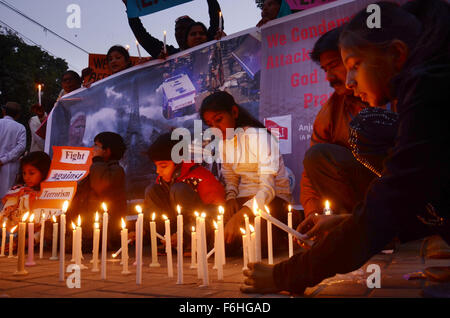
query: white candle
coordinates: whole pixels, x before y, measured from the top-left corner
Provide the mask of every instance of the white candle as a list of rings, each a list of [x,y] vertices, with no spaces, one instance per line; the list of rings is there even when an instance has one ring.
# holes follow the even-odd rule
[[[9,241],[9,249],[8,258],[13,258],[14,256],[13,249],[14,233],[14,232],[17,227],[17,225],[10,230]]]
[[[197,251],[196,246],[197,248],[196,235],[195,228],[193,225],[191,235],[191,263],[190,268],[192,269],[197,268],[197,261],[196,257]]]
[[[250,234],[249,219],[247,215],[245,214],[244,213],[245,229],[245,230],[248,240],[250,240],[250,236],[249,236]]]
[[[4,251],[5,251],[6,235],[6,222],[4,222],[2,228],[2,237],[1,248],[0,257],[4,257],[5,256]]]
[[[273,263],[273,248],[272,229],[272,223],[269,221],[267,221],[267,231],[268,257],[268,264],[272,265]],[[265,208],[268,214],[270,214],[270,212],[267,206],[265,206]]]
[[[136,284],[140,285],[141,283],[142,285],[142,261],[143,229],[143,216],[142,209],[138,204],[135,209],[138,213],[137,225],[136,242],[137,247],[136,264]]]
[[[122,274],[126,275],[131,273],[128,269],[128,231],[124,220],[122,217],[121,222],[122,227],[121,234],[121,238],[122,258],[122,264],[123,268],[122,270]]]
[[[52,242],[52,255],[50,258],[50,260],[58,260],[57,251],[58,233],[58,224],[55,215],[52,216],[53,223]]]
[[[65,214],[68,208],[69,203],[68,201],[64,201],[62,209],[62,213],[60,219],[60,255],[59,259],[60,263],[58,264],[60,265],[59,270],[59,281],[64,281],[65,275],[65,240],[66,222],[66,218]]]
[[[76,226],[73,222],[71,223],[72,227],[72,257],[71,262],[76,262],[77,244],[77,230]]]
[[[41,104],[41,84],[39,84],[38,87],[38,102],[40,106]]]
[[[100,232],[99,227],[99,216],[98,211],[96,211],[94,219],[93,232],[93,240],[92,247],[93,245],[92,254],[92,258],[90,262],[90,263],[94,263],[94,258],[97,257],[97,266],[98,264],[98,256],[99,236]],[[92,270],[92,271],[96,272],[99,271],[98,267],[94,266]],[[97,251],[95,251],[95,250],[96,242],[97,244]],[[96,234],[98,231],[97,237],[96,239]],[[96,268],[96,270],[93,269]]]
[[[288,241],[289,253],[289,257],[292,257],[293,255],[293,238],[292,234],[288,233]],[[293,228],[292,222],[292,218],[291,205],[289,205],[288,208],[288,227]]]
[[[218,30],[221,31],[222,31],[222,13],[223,12],[219,11],[219,26]]]
[[[75,260],[77,265],[79,265],[81,269],[85,268],[85,266],[81,264],[82,254],[82,237],[81,218],[79,214],[78,218],[76,230],[76,250],[77,248],[76,254],[76,258]]]
[[[172,257],[171,242],[170,221],[167,217],[168,216],[164,215],[162,216],[165,221],[165,236],[164,234],[165,240],[165,246],[167,258],[168,275],[169,279],[173,277],[173,270]]]
[[[214,222],[215,231],[214,229],[215,238],[214,244],[215,252],[215,262],[217,270],[218,278],[219,281],[223,280],[223,265],[222,256],[223,254],[221,250],[221,242],[218,228],[218,224]]]
[[[324,215],[330,215],[332,214],[332,210],[330,208],[330,203],[327,199],[325,202],[325,206],[323,211]]]
[[[242,232],[243,250],[243,270],[244,270],[248,269],[247,265],[248,263],[248,238],[246,234],[246,231],[242,228],[240,228],[241,234]]]
[[[206,214],[204,213],[203,212],[200,218],[200,229],[201,253],[200,251],[201,257],[202,282],[203,282],[202,286],[208,286],[209,284],[208,270],[207,255],[207,246],[206,237],[205,220]]]
[[[195,211],[194,214],[196,217],[196,228],[197,230],[196,237],[197,265],[197,278],[200,279],[201,279],[201,260],[200,262],[201,254],[200,256],[201,248],[201,236],[200,221],[200,217],[199,213]]]
[[[177,207],[177,284],[183,284],[183,217],[181,213],[181,208],[178,204]]]
[[[30,217],[28,225],[28,255],[27,262],[24,264],[27,266],[33,266],[37,264],[34,261],[34,212]]]
[[[136,45],[139,57],[141,60],[141,55],[139,45],[139,43],[136,39],[135,43],[136,41]]]
[[[27,275],[28,273],[25,269],[24,267],[25,263],[25,247],[26,221],[28,217],[29,213],[30,212],[26,212],[23,217],[21,222],[19,222],[19,226],[18,247],[18,254],[17,271],[13,274],[16,275]]]
[[[102,245],[101,266],[101,279],[105,280],[106,278],[106,269],[107,249],[107,238],[108,220],[109,216],[107,212],[107,207],[105,203],[102,203],[102,207],[104,211],[103,216],[103,220],[102,241]]]
[[[41,222],[40,236],[40,241],[39,258],[42,259],[43,257],[43,251],[44,241],[45,223],[45,217],[46,217],[45,213],[43,213],[42,212],[41,217],[40,224]]]
[[[225,242],[224,244],[224,223],[223,225],[224,219],[223,221],[224,215],[224,208],[221,206],[219,206],[218,226],[221,249],[222,254],[221,258],[223,262],[223,265],[225,265],[226,263]]]
[[[249,225],[250,229],[250,235],[248,238],[248,249],[249,261],[250,263],[254,263],[255,261],[255,233],[254,228],[251,224]]]
[[[166,41],[166,31],[164,31],[164,38],[163,42],[164,44],[163,49],[165,54],[167,54]]]
[[[261,262],[262,259],[261,254],[261,217],[258,212],[258,207],[255,197],[253,200],[253,212],[255,216],[254,225],[255,223],[255,262]]]
[[[160,267],[160,265],[158,261],[157,248],[156,229],[155,217],[155,213],[152,213],[152,221],[150,221],[150,227],[151,243],[152,257],[152,261],[150,265],[148,266],[153,267]]]

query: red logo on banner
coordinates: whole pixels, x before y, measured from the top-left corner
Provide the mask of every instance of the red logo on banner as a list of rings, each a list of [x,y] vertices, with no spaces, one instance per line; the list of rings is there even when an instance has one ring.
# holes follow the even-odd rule
[[[280,139],[284,139],[287,140],[288,138],[288,128],[279,125],[275,122],[271,120],[266,120],[265,123],[266,127],[269,131],[275,135]],[[278,129],[278,133],[277,131],[271,131],[274,129]]]

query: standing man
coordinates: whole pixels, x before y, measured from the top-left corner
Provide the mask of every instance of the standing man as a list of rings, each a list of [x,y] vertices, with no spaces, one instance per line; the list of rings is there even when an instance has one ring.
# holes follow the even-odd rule
[[[20,156],[24,153],[26,145],[26,130],[24,126],[17,122],[21,114],[21,106],[15,102],[7,102],[5,107],[2,109],[4,117],[0,121],[0,135],[2,139],[0,143],[0,199],[2,198],[14,183],[18,172]]]

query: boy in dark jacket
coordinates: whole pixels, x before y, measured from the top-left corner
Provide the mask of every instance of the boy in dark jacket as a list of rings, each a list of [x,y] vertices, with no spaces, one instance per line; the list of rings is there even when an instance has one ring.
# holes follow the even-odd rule
[[[92,163],[89,171],[89,175],[78,184],[77,192],[67,212],[67,218],[68,222],[77,218],[79,213],[82,217],[83,237],[83,249],[90,252],[92,245],[93,227],[95,212],[98,211],[101,223],[103,210],[101,206],[102,202],[106,203],[108,210],[109,217],[108,226],[108,248],[117,248],[120,244],[120,221],[121,217],[125,217],[127,210],[127,206],[125,184],[125,174],[124,169],[120,166],[119,161],[122,158],[126,148],[125,144],[121,136],[112,132],[103,132],[94,137],[94,147]]]
[[[155,212],[160,219],[164,213],[171,221],[171,233],[176,233],[176,206],[180,205],[184,220],[184,229],[185,235],[190,233],[190,229],[195,223],[194,211],[207,213],[208,218],[216,218],[219,205],[225,206],[225,191],[223,186],[210,171],[198,164],[181,162],[177,164],[171,159],[172,147],[180,141],[175,140],[171,140],[171,134],[167,133],[158,137],[156,141],[151,145],[147,153],[149,157],[155,164],[158,176],[154,185],[147,187],[145,195],[145,206],[150,215]],[[164,233],[164,222],[157,222],[157,229],[159,233]]]

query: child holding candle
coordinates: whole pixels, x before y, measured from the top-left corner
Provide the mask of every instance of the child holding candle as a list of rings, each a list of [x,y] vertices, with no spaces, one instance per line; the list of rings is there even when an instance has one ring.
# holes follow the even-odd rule
[[[101,203],[105,202],[108,208],[110,226],[108,232],[108,247],[116,249],[120,247],[120,221],[127,209],[125,185],[125,174],[124,169],[120,166],[119,161],[125,153],[126,147],[122,137],[118,134],[111,132],[102,132],[95,136],[92,164],[89,171],[89,175],[79,182],[75,196],[67,212],[67,219],[74,219],[80,214],[83,220],[83,239],[83,252],[91,252],[93,239],[94,219],[92,215],[94,211],[101,210]]]
[[[156,166],[158,176],[154,185],[147,187],[145,197],[145,204],[148,211],[159,211],[167,213],[169,219],[175,220],[177,215],[176,207],[178,204],[182,208],[184,219],[184,241],[188,249],[190,246],[190,230],[192,225],[195,224],[194,211],[210,211],[210,215],[217,212],[218,206],[225,204],[225,192],[223,186],[210,171],[198,164],[182,162],[177,164],[172,160],[171,155],[172,147],[180,141],[175,140],[171,140],[171,134],[167,133],[158,137],[156,141],[151,145],[147,153]],[[171,222],[171,232],[176,233],[176,222]],[[164,231],[163,224],[157,224],[159,234]],[[176,238],[175,234],[172,243],[175,247]]]
[[[278,150],[277,142],[259,121],[254,118],[242,107],[237,104],[232,95],[223,91],[218,91],[205,98],[202,103],[200,110],[201,119],[209,126],[218,129],[222,136],[219,148],[224,150],[221,154],[222,172],[225,181],[226,195],[226,209],[224,218],[225,224],[225,240],[227,244],[238,245],[242,244],[240,229],[244,220],[244,214],[253,217],[252,205],[254,197],[260,209],[267,205],[270,209],[272,216],[287,224],[287,207],[291,199],[288,175],[281,155]],[[274,229],[274,240],[284,240],[287,235],[278,229]],[[266,242],[268,233],[264,230],[261,234],[263,252],[267,252]],[[299,223],[298,212],[294,218],[294,224]],[[261,229],[266,229],[266,222],[262,219]],[[227,130],[235,133],[228,137]],[[284,247],[288,243],[277,245]],[[225,156],[227,152],[234,155]],[[258,152],[254,150],[260,145]]]

